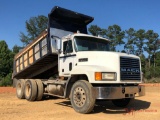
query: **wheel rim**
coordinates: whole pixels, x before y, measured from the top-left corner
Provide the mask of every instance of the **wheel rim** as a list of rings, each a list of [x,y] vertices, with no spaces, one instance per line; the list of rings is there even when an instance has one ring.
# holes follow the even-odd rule
[[[81,87],[77,87],[74,91],[74,96],[73,94],[74,100],[74,104],[75,102],[76,106],[81,107],[85,104],[86,100],[86,95],[85,90]]]
[[[28,84],[27,83],[25,91],[27,97],[28,96],[31,94],[31,86]]]
[[[20,95],[21,93],[21,87],[22,87],[20,83],[17,85],[17,94]]]

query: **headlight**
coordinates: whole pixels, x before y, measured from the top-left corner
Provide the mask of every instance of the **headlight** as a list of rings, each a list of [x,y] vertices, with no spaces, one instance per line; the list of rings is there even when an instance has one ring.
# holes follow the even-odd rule
[[[108,80],[109,81],[116,80],[116,73],[112,72],[107,72],[109,73],[105,72],[107,73],[101,72],[96,72],[95,75],[95,80]]]
[[[102,73],[102,79],[113,80],[115,80],[115,73]]]

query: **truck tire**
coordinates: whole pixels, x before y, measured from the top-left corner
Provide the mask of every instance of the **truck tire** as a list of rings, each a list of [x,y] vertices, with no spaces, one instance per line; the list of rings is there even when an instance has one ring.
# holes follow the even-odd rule
[[[115,106],[120,107],[125,107],[130,103],[131,99],[132,98],[126,98],[122,99],[118,99],[112,100],[112,102]]]
[[[37,85],[37,95],[36,100],[39,101],[42,99],[43,95],[44,89],[42,81],[37,79],[36,81]]]
[[[37,85],[35,80],[27,80],[25,83],[25,98],[29,101],[34,101],[36,99],[37,95]]]
[[[80,80],[73,84],[71,91],[71,102],[72,106],[76,112],[83,113],[89,113],[93,110],[95,103],[95,94],[94,94],[92,85],[87,81],[83,80]]]
[[[16,87],[16,92],[17,98],[22,99],[26,98],[25,97],[24,90],[25,84],[25,80],[17,80]]]

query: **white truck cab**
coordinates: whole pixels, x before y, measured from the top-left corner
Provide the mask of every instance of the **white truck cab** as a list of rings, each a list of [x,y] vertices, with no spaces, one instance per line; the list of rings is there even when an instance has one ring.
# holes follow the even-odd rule
[[[94,83],[141,83],[141,77],[140,58],[137,56],[129,54],[117,52],[111,52],[109,49],[109,42],[111,42],[107,39],[90,35],[82,34],[78,33],[76,34],[70,35],[66,37],[62,38],[62,45],[61,52],[59,55],[59,62],[60,60],[59,69],[59,75],[62,76],[70,76],[76,74],[86,74],[89,79],[89,82]],[[124,74],[121,78],[121,71]],[[127,75],[131,75],[132,76],[127,76]],[[120,63],[122,64],[120,67]],[[127,73],[129,74],[125,74],[125,72]],[[97,76],[101,74],[101,76]],[[97,77],[101,77],[101,79],[99,78]]]
[[[114,91],[117,95],[114,96],[112,92],[110,93],[112,97],[110,97],[110,99],[125,98],[125,96],[132,97],[134,97],[136,92],[139,95],[144,95],[144,87],[142,86],[136,86],[142,82],[141,69],[141,65],[140,58],[137,56],[130,54],[123,53],[117,52],[111,52],[109,49],[109,40],[101,37],[91,36],[93,35],[84,34],[77,32],[77,33],[63,37],[60,42],[56,42],[61,43],[61,47],[58,54],[59,54],[59,76],[70,77],[78,75],[79,76],[85,76],[88,82],[94,85],[96,85],[96,91],[97,89],[100,94],[102,89],[103,92],[105,88],[108,95],[110,91]],[[123,85],[126,86],[130,85],[133,87],[129,87],[124,91],[126,92],[131,93],[126,95],[124,94],[119,94],[119,91]],[[102,99],[108,99],[108,96],[97,95],[97,98]],[[100,87],[106,85],[114,86],[109,89],[109,92],[107,87]],[[124,90],[127,87],[123,87]],[[56,43],[55,45],[56,48]],[[119,87],[114,87],[117,86]]]

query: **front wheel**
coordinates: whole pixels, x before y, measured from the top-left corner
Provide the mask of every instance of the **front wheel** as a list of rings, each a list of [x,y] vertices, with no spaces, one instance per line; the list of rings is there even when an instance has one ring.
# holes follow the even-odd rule
[[[88,82],[84,80],[79,80],[81,81],[78,81],[75,83],[74,84],[71,91],[71,102],[72,106],[76,112],[83,113],[88,113],[92,111],[94,107],[95,103],[95,94],[94,94],[92,85]]]
[[[130,103],[131,99],[132,98],[125,98],[121,99],[118,99],[112,100],[112,102],[115,106],[120,107],[125,107]]]

